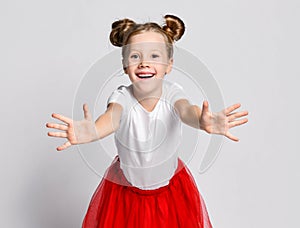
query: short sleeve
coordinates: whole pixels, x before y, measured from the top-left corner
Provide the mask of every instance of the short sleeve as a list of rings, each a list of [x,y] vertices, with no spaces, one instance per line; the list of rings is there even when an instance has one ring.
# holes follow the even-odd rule
[[[167,89],[167,93],[166,98],[169,103],[174,107],[175,102],[181,99],[185,99],[189,100],[187,95],[185,93],[181,85],[180,85],[176,83],[172,83],[171,85],[170,83]]]
[[[115,91],[114,90],[108,99],[107,102],[107,106],[111,103],[116,103],[120,104],[123,108],[123,110],[126,106],[126,99],[127,87],[123,85],[119,86]]]

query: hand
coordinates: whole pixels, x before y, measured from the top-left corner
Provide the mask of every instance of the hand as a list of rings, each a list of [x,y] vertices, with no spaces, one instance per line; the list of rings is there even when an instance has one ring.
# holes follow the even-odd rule
[[[60,120],[66,124],[48,123],[47,122],[46,127],[63,131],[61,132],[48,132],[48,136],[55,137],[65,138],[69,141],[66,142],[62,145],[56,148],[59,151],[66,149],[72,145],[85,143],[95,141],[98,137],[97,132],[94,121],[93,122],[92,117],[88,109],[87,103],[83,105],[84,115],[84,119],[79,121],[74,121],[71,119],[62,115],[53,113],[52,117],[57,119]]]
[[[209,133],[216,134],[221,134],[234,141],[239,141],[239,140],[236,136],[232,135],[229,131],[229,129],[246,123],[248,122],[248,118],[239,119],[237,118],[243,117],[248,115],[248,111],[237,112],[233,112],[241,106],[240,104],[235,104],[217,113],[213,113],[209,111],[208,102],[204,100],[203,104],[202,111],[200,119],[200,128],[204,130]]]

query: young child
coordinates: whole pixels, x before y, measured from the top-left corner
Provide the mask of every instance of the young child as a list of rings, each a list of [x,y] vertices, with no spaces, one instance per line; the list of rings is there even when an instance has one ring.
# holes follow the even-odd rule
[[[192,127],[200,129],[213,134],[221,134],[237,142],[238,138],[229,133],[229,129],[247,122],[247,118],[237,119],[248,115],[247,111],[239,112],[234,112],[241,104],[235,104],[218,113],[210,113],[208,106],[208,102],[204,100],[202,108],[190,104],[181,87],[164,79],[165,75],[171,72],[173,61],[173,43],[181,38],[185,30],[184,23],[178,17],[166,14],[164,27],[154,23],[138,24],[128,19],[119,20],[113,23],[110,38],[112,45],[122,47],[122,59],[124,70],[132,83],[128,86],[121,86],[112,93],[107,102],[107,110],[94,122],[86,104],[83,105],[84,119],[79,122],[58,114],[52,114],[53,117],[64,122],[66,124],[47,123],[46,127],[61,130],[61,132],[48,132],[49,136],[66,138],[67,142],[56,149],[60,151],[76,144],[86,143],[101,139],[115,131],[115,141],[118,153],[102,179],[92,198],[83,222],[82,227],[153,228],[174,228],[178,227],[187,228],[208,228],[212,227],[205,205],[190,171],[179,157],[177,149],[180,142],[182,122]]]

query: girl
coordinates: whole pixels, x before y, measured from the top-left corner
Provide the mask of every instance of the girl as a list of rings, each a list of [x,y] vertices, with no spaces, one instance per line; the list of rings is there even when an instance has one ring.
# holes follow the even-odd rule
[[[247,123],[247,118],[237,119],[248,115],[247,111],[241,112],[234,112],[241,104],[235,104],[218,113],[210,113],[208,106],[208,102],[204,100],[202,109],[195,105],[191,105],[179,85],[164,80],[165,75],[171,72],[173,61],[173,43],[181,38],[185,30],[184,23],[178,17],[166,14],[164,27],[154,23],[137,24],[133,21],[128,19],[119,20],[113,23],[110,38],[111,43],[116,46],[122,47],[123,67],[132,84],[128,86],[121,86],[111,94],[107,102],[107,110],[94,122],[86,104],[83,105],[84,119],[79,122],[58,114],[52,114],[53,117],[64,122],[65,124],[46,123],[48,128],[58,129],[63,132],[48,132],[49,136],[66,138],[67,142],[57,148],[58,152],[73,145],[90,142],[101,139],[114,132],[118,154],[106,172],[92,198],[83,222],[82,227],[153,228],[173,227],[196,228],[208,228],[212,227],[204,202],[198,190],[195,182],[189,170],[178,156],[177,149],[180,141],[181,127],[181,122],[213,134],[221,134],[235,141],[239,140],[227,130],[233,127]]]

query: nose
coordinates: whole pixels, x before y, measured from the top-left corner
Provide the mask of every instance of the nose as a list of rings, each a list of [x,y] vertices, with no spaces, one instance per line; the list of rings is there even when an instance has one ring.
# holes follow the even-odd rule
[[[150,65],[148,61],[147,61],[143,58],[142,58],[139,64],[139,66],[140,68],[149,67]]]

